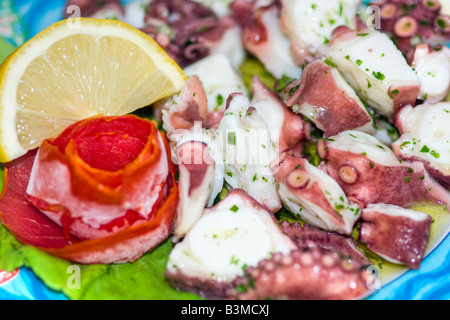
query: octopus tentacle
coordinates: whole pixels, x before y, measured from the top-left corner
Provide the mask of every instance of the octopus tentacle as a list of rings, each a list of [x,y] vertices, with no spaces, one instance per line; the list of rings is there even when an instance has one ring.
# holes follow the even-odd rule
[[[220,17],[211,9],[197,2],[186,0],[153,0],[148,4],[144,20],[146,25],[140,29],[153,37],[161,46],[180,66],[185,67],[205,57],[211,53],[223,49],[224,44],[222,40],[226,42],[231,37],[225,37],[231,31],[234,39],[238,26],[236,22],[228,16]],[[236,63],[240,63],[243,56],[242,45],[237,41],[233,41],[233,50],[241,52],[241,54],[233,52],[229,54],[237,54]],[[162,33],[165,37],[159,37]]]
[[[434,47],[426,43],[422,43],[412,48],[407,54],[408,63],[416,70],[422,85],[420,90],[418,99],[427,103],[436,103],[444,100],[450,90],[450,50],[447,46],[439,47]]]
[[[164,100],[160,102],[162,110],[162,117],[164,129],[169,134],[178,129],[191,129],[196,121],[206,124],[208,110],[207,109],[207,96],[200,80],[197,75],[192,75],[188,80],[180,93]]]
[[[354,31],[344,26],[335,29],[332,39],[329,44],[328,58],[336,66],[342,75],[363,100],[379,114],[389,117],[393,116],[402,106],[410,104],[415,105],[421,85],[419,78],[397,47],[386,34],[375,30]]]
[[[339,26],[347,26],[353,29],[357,28],[358,20],[356,15],[360,2],[352,0],[338,1],[293,0],[281,0],[280,24],[282,29],[288,37],[290,41],[290,47],[294,60],[299,66],[318,58],[326,56],[328,50],[327,45],[331,38],[334,29]]]
[[[371,263],[369,259],[364,254],[356,245],[352,238],[335,233],[326,231],[307,224],[303,226],[299,223],[296,222],[291,225],[288,221],[284,221],[280,224],[286,234],[294,241],[298,248],[303,250],[315,248],[322,250],[324,252],[337,252],[340,256],[345,257],[351,260],[357,260],[366,265],[370,265]]]
[[[354,129],[372,133],[376,132],[372,125],[372,119],[361,101],[352,88],[347,83],[336,68],[319,59],[310,63],[304,68],[302,78],[295,81],[290,84],[283,90],[287,104],[296,113],[300,113],[309,118],[319,129],[323,131],[326,137],[334,135],[342,131]]]
[[[283,154],[279,163],[274,162],[271,169],[274,173],[278,186],[277,190],[283,204],[287,208],[295,215],[300,217],[308,223],[319,227],[329,231],[335,231],[342,234],[350,234],[356,221],[360,215],[360,208],[355,204],[350,202],[341,188],[329,175],[309,163],[306,159]]]
[[[266,124],[270,132],[272,140],[275,144],[279,154],[293,148],[301,142],[309,133],[305,122],[301,116],[296,114],[283,103],[281,99],[265,85],[262,82],[257,76],[254,76],[252,80],[252,88],[253,96],[251,103]]]
[[[364,206],[371,203],[383,203],[406,207],[423,203],[446,204],[450,207],[450,193],[430,176],[423,163],[418,161],[402,161],[397,158],[392,150],[372,136],[362,132],[352,131],[345,131],[327,140],[320,140],[318,144],[318,150],[322,159],[327,159],[326,163],[321,164],[320,168],[333,177],[342,188],[348,197],[354,197]],[[350,164],[361,173],[358,179],[350,183],[343,180],[339,173],[342,167]]]
[[[207,113],[206,120],[203,125],[206,128],[216,128],[223,117],[226,105],[226,100],[230,94],[239,92],[248,97],[248,92],[238,71],[234,66],[232,60],[226,55],[222,53],[211,53],[210,55],[184,68],[185,74],[189,77],[198,77],[204,90],[206,97],[206,105]],[[196,46],[194,43],[191,47]]]
[[[207,144],[199,141],[191,141],[181,144],[177,149],[177,156],[179,172],[179,189],[180,201],[177,210],[177,216],[175,221],[173,242],[175,242],[182,238],[193,225],[197,222],[201,215],[210,198],[214,184],[215,164],[214,160],[210,156]]]
[[[273,215],[252,198],[243,189],[233,189],[227,196],[213,207],[205,209],[200,219],[188,232],[182,241],[177,243],[170,255],[166,270],[166,276],[169,282],[175,287],[196,293],[208,298],[225,298],[225,291],[236,278],[243,275],[245,266],[256,266],[258,262],[264,259],[274,252],[281,252],[288,253],[297,248],[292,240],[284,234]]]
[[[398,48],[405,54],[415,46],[418,41],[431,44],[434,46],[439,45],[445,45],[450,39],[450,16],[443,14],[440,2],[437,0],[398,0],[394,1],[373,1],[368,4],[380,7],[381,31],[385,32],[390,35],[397,44]]]
[[[310,299],[317,300],[356,299],[361,298],[370,293],[372,272],[364,267],[359,262],[342,259],[337,253],[324,253],[316,248],[311,250],[294,250],[288,254],[278,253],[273,254],[271,258],[262,261],[255,267],[250,267],[245,270],[245,275],[237,278],[234,282],[234,288],[227,290],[227,298],[246,300],[279,299]]]
[[[363,210],[360,232],[360,242],[367,244],[368,248],[393,263],[404,264],[413,269],[418,269],[424,256],[428,240],[432,218],[427,214],[413,210],[391,205],[381,204],[373,204]]]
[[[224,156],[225,170],[225,181],[233,188],[240,188],[246,190],[250,196],[259,202],[271,212],[274,213],[280,210],[282,205],[276,190],[276,181],[269,167],[278,155],[275,143],[278,141],[272,141],[268,127],[261,116],[251,104],[248,98],[241,93],[230,95],[227,102],[227,107],[224,116],[220,122],[216,134],[216,140]]]
[[[423,162],[430,174],[446,187],[450,187],[450,153],[448,149],[448,137],[450,133],[448,126],[450,119],[450,102],[442,102],[434,104],[424,104],[414,107],[409,106],[402,109],[397,118],[397,123],[402,134],[400,138],[392,144],[392,148],[397,156],[403,159]]]
[[[279,79],[285,76],[296,78],[301,75],[301,69],[294,61],[290,51],[290,43],[289,39],[282,31],[279,22],[280,9],[276,2],[266,6],[260,7],[258,1],[235,0],[231,6],[243,30],[242,41],[246,49],[260,60],[265,65],[266,69]]]

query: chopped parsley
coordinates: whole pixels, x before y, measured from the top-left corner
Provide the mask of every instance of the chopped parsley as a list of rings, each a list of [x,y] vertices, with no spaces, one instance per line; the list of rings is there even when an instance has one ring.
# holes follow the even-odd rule
[[[426,153],[430,152],[430,150],[425,144],[420,151],[422,153]]]
[[[420,153],[429,153],[434,157],[438,159],[439,157],[440,159],[440,154],[434,150],[430,150],[428,146],[424,145],[420,151]]]
[[[329,59],[325,59],[324,62],[328,65],[333,68],[336,68],[336,65]]]
[[[242,285],[237,285],[235,289],[237,290],[235,291],[239,293],[243,293],[247,292],[247,290],[246,286]]]
[[[400,149],[401,148],[409,144],[411,144],[411,142],[410,141],[406,141],[404,142],[400,145]]]
[[[446,28],[446,24],[444,20],[442,19],[436,19],[436,22],[438,26],[442,29],[445,29]]]
[[[220,94],[219,93],[216,97],[216,102],[217,106],[221,106],[223,104],[224,100],[223,96]]]
[[[383,81],[385,79],[385,75],[380,72],[377,72],[373,71],[372,75],[378,80]]]
[[[236,145],[236,133],[234,132],[229,132],[227,137],[228,143],[228,144],[235,145]]]
[[[230,264],[236,264],[237,265],[239,261],[239,259],[237,259],[234,255],[231,257]]]
[[[236,213],[239,209],[240,208],[235,205],[234,205],[230,208],[230,212],[231,211]]]
[[[430,153],[433,157],[438,158],[440,158],[440,154],[433,150],[431,150]]]

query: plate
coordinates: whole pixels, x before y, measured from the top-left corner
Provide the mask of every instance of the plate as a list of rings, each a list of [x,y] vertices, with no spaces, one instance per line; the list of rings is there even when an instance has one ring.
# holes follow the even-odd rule
[[[399,277],[397,273],[393,276],[394,280],[389,279],[387,284],[370,296],[368,300],[450,300],[450,234],[445,237],[435,241],[440,243],[423,261],[419,271],[408,270]],[[64,5],[67,0],[13,0],[0,0],[0,36],[4,37],[0,44],[0,56],[10,49],[10,44],[19,45],[39,32],[62,18]],[[0,300],[63,300],[68,299],[62,293],[56,292],[48,288],[28,269],[22,268],[13,273],[0,272]]]

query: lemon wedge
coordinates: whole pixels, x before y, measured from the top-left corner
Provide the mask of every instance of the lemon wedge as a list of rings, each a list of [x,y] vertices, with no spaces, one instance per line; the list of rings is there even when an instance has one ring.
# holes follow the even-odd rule
[[[73,18],[60,21],[49,27],[24,44],[9,56],[0,67],[0,162],[8,162],[39,146],[43,140],[57,135],[72,123],[94,115],[121,115],[130,113],[180,91],[184,85],[186,77],[182,70],[151,37],[121,21],[83,18]]]

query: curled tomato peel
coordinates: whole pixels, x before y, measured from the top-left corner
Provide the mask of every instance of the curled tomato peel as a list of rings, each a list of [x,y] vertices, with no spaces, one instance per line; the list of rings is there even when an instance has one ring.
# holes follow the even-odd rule
[[[170,147],[166,137],[152,124],[148,141],[139,155],[139,159],[126,165],[136,165],[136,173],[125,179],[131,179],[140,173],[139,161],[143,163],[142,167],[150,166],[158,162],[165,152],[169,169],[167,178],[161,182],[158,191],[158,198],[146,220],[135,221],[139,214],[134,212],[126,212],[123,220],[112,220],[110,224],[103,226],[109,232],[104,236],[91,239],[80,239],[68,233],[69,220],[61,226],[48,219],[38,208],[56,212],[63,212],[65,207],[58,205],[50,205],[43,200],[34,197],[26,193],[26,188],[30,175],[36,152],[30,153],[25,156],[20,168],[14,170],[15,174],[9,179],[9,171],[5,167],[4,177],[5,185],[2,191],[2,195],[6,195],[7,201],[0,201],[0,217],[5,227],[22,243],[33,246],[51,255],[77,263],[88,264],[122,263],[138,260],[144,253],[153,249],[171,235],[179,199],[176,177],[177,166],[170,159]],[[70,165],[78,168],[73,176],[79,175],[86,178],[90,187],[90,192],[81,192],[84,196],[91,198],[100,181],[104,182],[108,186],[108,182],[113,182],[109,186],[114,186],[114,175],[119,174],[123,175],[125,170],[120,169],[109,175],[107,171],[87,166],[77,167],[79,156],[75,153],[67,157],[61,151],[61,144],[56,140],[58,139],[45,141],[39,150],[38,157],[43,157],[44,161],[64,161]],[[114,232],[110,232],[120,223],[125,223],[126,227]],[[20,227],[25,220],[33,222],[33,227]],[[7,190],[7,181],[12,180],[14,184],[14,190]],[[18,203],[15,199],[19,199],[21,208],[12,210],[7,210]],[[116,189],[112,187],[110,195],[114,197]],[[68,139],[65,148],[70,146],[70,139]],[[112,199],[102,199],[110,203]],[[19,211],[19,216],[13,214]],[[19,191],[17,185],[21,186]]]
[[[165,200],[161,202],[150,221],[136,225],[131,226],[126,229],[103,238],[82,241],[72,245],[68,245],[62,248],[38,248],[43,251],[55,256],[68,260],[88,264],[99,263],[95,258],[91,258],[92,255],[101,255],[109,250],[113,250],[116,248],[130,245],[136,238],[143,237],[150,235],[154,238],[154,245],[150,246],[149,250],[151,250],[170,235],[178,204],[178,186],[175,180],[175,175],[172,171],[169,178],[172,185]],[[127,261],[133,261],[140,257],[125,257],[125,258],[107,262],[106,263],[119,263]],[[101,263],[105,263],[102,258]]]
[[[69,127],[62,136],[52,140],[45,140],[39,149],[39,153],[40,161],[45,162],[57,161],[65,164],[70,168],[72,175],[72,185],[78,186],[82,185],[84,187],[74,189],[73,192],[80,198],[97,202],[113,204],[122,202],[123,188],[132,188],[132,184],[139,180],[143,172],[154,165],[162,157],[157,138],[159,132],[154,125],[149,126],[148,138],[143,149],[133,162],[132,162],[125,167],[114,171],[103,170],[89,165],[82,159],[77,151],[77,147],[73,139],[67,137],[85,129],[92,121],[105,121],[105,118],[98,117],[86,119],[79,123],[76,128]]]

